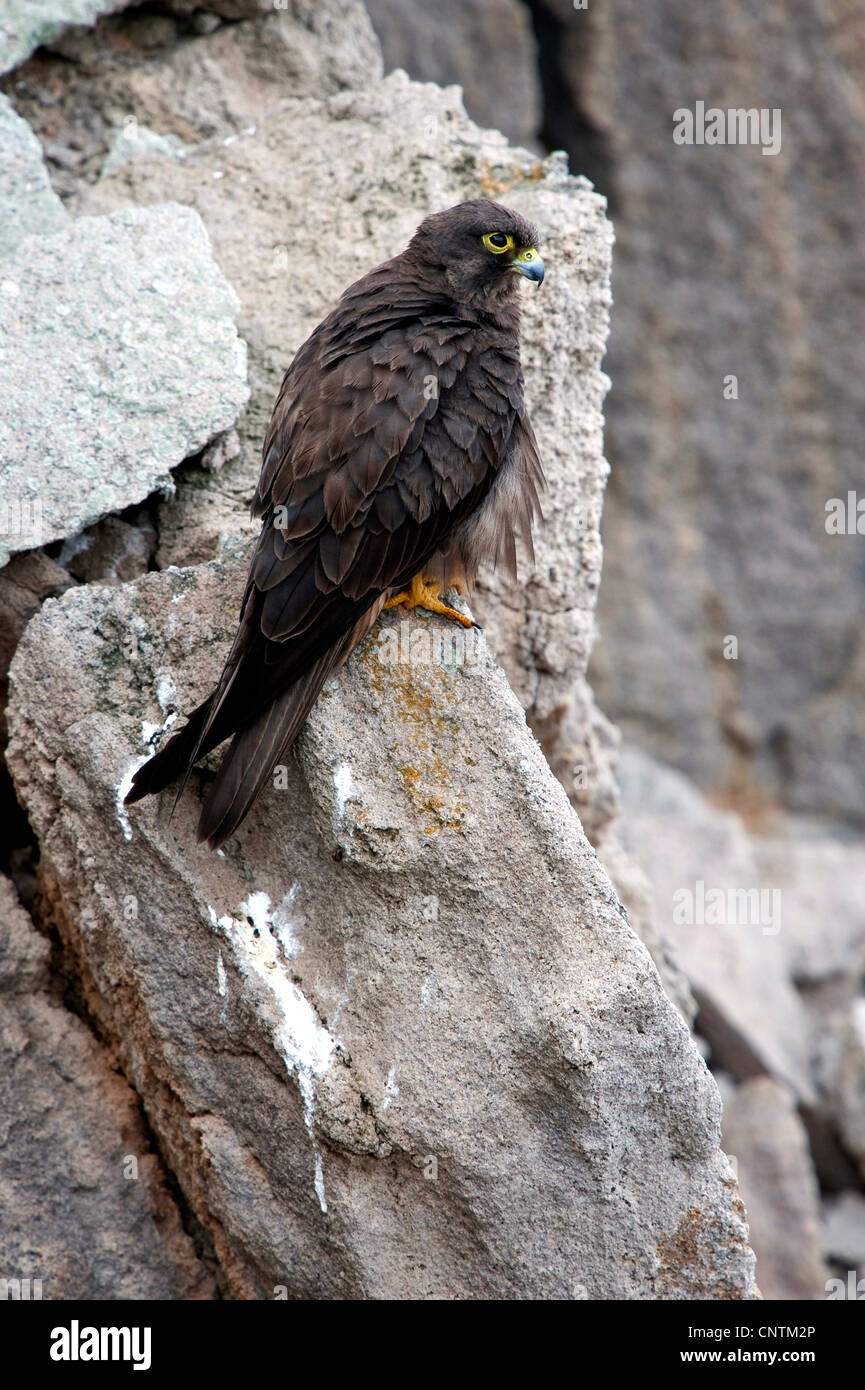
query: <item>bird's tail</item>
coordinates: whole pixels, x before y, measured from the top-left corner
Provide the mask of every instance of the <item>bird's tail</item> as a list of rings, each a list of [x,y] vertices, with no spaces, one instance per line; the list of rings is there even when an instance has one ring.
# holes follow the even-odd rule
[[[202,809],[198,826],[198,839],[217,849],[240,825],[279,760],[289,752],[326,680],[370,630],[384,603],[384,594],[339,641],[319,658],[310,669],[233,736]],[[184,728],[136,773],[125,803],[130,804],[161,790],[178,777],[183,777],[178,800],[192,766],[228,736],[223,709],[212,710],[222,687],[195,709]]]
[[[212,695],[193,711],[184,727],[169,739],[161,749],[135,773],[130,790],[125,798],[125,805],[131,805],[147,796],[161,791],[177,778],[188,772],[194,758],[204,756],[216,744],[209,741],[203,742],[195,753],[210,714],[214,697]]]
[[[273,769],[294,743],[313,705],[330,674],[341,665],[371,629],[383,607],[386,595],[382,595],[338,642],[320,657],[306,673],[234,736],[207,796],[198,824],[198,839],[215,849],[231,836],[244,819]]]
[[[215,849],[231,836],[244,819],[275,766],[295,741],[326,679],[336,664],[331,651],[316,663],[305,675],[261,712],[251,723],[234,735],[207,796],[198,824],[198,839]]]

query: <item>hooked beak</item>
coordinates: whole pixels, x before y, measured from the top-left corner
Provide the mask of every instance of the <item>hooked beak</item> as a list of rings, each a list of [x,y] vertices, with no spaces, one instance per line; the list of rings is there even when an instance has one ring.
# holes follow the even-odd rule
[[[544,278],[545,271],[544,262],[534,247],[523,250],[517,255],[512,262],[511,268],[535,283],[536,287],[540,285]]]

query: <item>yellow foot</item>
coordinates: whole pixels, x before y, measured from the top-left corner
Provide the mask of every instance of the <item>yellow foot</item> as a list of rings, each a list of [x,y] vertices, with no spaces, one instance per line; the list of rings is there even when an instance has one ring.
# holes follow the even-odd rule
[[[402,604],[410,611],[417,607],[421,607],[431,612],[440,614],[469,628],[474,626],[472,620],[457,610],[443,603],[440,597],[441,589],[439,585],[426,583],[422,574],[417,574],[412,580],[410,589],[398,594],[385,603],[385,608],[388,609]],[[454,586],[460,594],[462,590],[460,586]]]

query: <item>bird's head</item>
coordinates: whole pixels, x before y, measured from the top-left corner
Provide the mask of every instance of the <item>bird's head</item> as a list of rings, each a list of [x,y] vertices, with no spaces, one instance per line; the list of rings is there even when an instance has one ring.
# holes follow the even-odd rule
[[[544,278],[544,264],[537,249],[538,235],[536,228],[514,210],[485,199],[476,199],[457,205],[428,217],[421,223],[407,252],[427,270],[444,276],[449,290],[458,301],[495,301],[513,294],[518,283],[524,278],[538,287]]]

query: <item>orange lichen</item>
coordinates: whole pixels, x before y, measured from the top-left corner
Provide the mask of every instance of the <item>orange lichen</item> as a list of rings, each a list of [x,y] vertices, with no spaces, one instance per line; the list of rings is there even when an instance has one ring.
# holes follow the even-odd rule
[[[413,807],[420,816],[433,818],[436,824],[425,828],[425,834],[434,834],[443,829],[461,829],[465,807],[453,804],[452,775],[456,760],[460,731],[458,719],[448,708],[457,704],[453,674],[435,663],[424,665],[425,678],[420,677],[415,663],[409,660],[383,663],[375,643],[371,640],[359,653],[375,693],[398,713],[404,727],[404,736],[389,750]],[[430,680],[435,680],[439,688],[433,691],[429,689]]]
[[[546,171],[542,163],[536,162],[528,166],[516,164],[508,168],[486,162],[482,162],[478,180],[481,191],[486,197],[495,198],[522,182],[541,181],[546,175]]]

